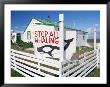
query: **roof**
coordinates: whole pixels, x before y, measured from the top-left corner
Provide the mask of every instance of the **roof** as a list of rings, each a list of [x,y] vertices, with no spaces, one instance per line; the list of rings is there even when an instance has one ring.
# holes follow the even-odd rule
[[[37,20],[42,23],[39,23],[39,25],[42,24],[42,25],[55,26],[55,23],[52,23],[52,22],[48,20],[44,20],[43,18],[43,20],[38,18],[35,19]]]
[[[87,42],[92,43],[94,42],[94,39],[88,39]],[[96,39],[96,43],[100,43],[100,39]]]
[[[35,18],[37,20],[40,22],[41,22],[41,24],[49,26],[52,26],[59,27],[58,23],[57,22],[53,23],[52,21],[43,19]],[[86,34],[87,33],[89,33],[81,30],[75,29],[73,29],[73,28],[66,25],[64,25],[64,28],[67,29],[78,31],[82,31],[82,32]]]
[[[58,23],[56,22],[54,23],[48,20],[44,20],[43,18],[43,20],[38,18],[32,18],[39,21],[39,23],[34,23],[38,25],[43,25],[52,26],[59,27]],[[81,30],[75,29],[74,29],[71,27],[64,25],[64,28],[67,29],[71,30],[80,31],[84,33],[84,34],[89,33]],[[25,32],[24,30],[23,34]],[[32,19],[31,18],[31,20],[32,20]],[[41,22],[41,23],[40,24],[40,22]],[[28,25],[29,25],[29,24],[28,23]],[[26,30],[26,29],[25,28],[25,30]]]

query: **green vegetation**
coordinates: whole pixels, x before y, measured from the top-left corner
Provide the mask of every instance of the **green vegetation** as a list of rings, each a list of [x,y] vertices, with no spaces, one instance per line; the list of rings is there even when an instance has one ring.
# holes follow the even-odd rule
[[[24,42],[21,40],[17,42],[17,45],[22,48],[24,49],[28,48],[32,48],[33,47],[33,43],[32,42],[26,43],[28,42]]]
[[[89,75],[86,76],[88,77],[100,77],[100,69],[95,68]],[[11,77],[26,77],[24,76],[13,69],[11,69]]]
[[[11,69],[11,77],[26,77],[24,76],[13,69]]]
[[[27,44],[27,42],[23,42],[21,39],[21,34],[19,33],[17,33],[17,39],[16,44],[23,49],[30,48],[34,47],[33,46],[33,43],[32,42],[28,42]]]
[[[30,50],[26,50],[27,47],[22,47],[20,46],[16,43],[12,43],[11,46],[12,49],[25,52],[28,53],[34,54],[34,51]],[[28,47],[29,47],[29,46],[28,45]]]
[[[93,48],[84,46],[80,46],[82,47],[76,47],[76,53],[80,54],[78,55],[85,53],[85,52],[89,52],[89,51],[93,50]]]
[[[87,77],[100,77],[100,69],[95,68]]]
[[[26,43],[28,42],[24,42],[21,40],[16,43],[12,43],[12,40],[11,43],[11,48],[15,50],[21,51],[25,51],[24,52],[33,54],[35,52],[31,50],[27,50],[27,48],[33,48],[33,43],[32,42]]]
[[[77,47],[76,49],[76,53],[79,55],[84,53],[87,52],[92,51],[94,49],[92,47],[80,46],[82,47]],[[100,77],[100,69],[95,68],[91,73],[88,73],[90,74],[86,77]]]

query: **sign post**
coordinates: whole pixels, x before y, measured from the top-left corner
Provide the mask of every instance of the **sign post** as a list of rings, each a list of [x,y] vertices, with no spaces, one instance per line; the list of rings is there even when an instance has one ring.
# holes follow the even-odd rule
[[[65,58],[64,51],[64,14],[59,14],[59,27],[60,41],[60,61],[59,62],[61,63],[59,71],[59,77],[62,77],[62,61],[65,60],[66,56]]]
[[[96,50],[96,28],[94,28],[94,50]]]
[[[59,14],[59,23],[58,21],[59,25],[59,31],[57,31],[54,29],[50,27],[50,28],[47,26],[43,27],[43,28],[41,27],[34,31],[34,37],[33,42],[34,40],[33,44],[34,42],[34,52],[36,56],[36,57],[45,59],[47,57],[51,57],[52,59],[57,58],[59,58],[59,74],[60,78],[62,76],[61,72],[62,66],[62,61],[65,60],[66,60],[66,58],[64,54],[65,54],[64,51],[64,14]],[[40,68],[40,65],[39,66]]]
[[[96,55],[97,53],[97,68],[99,68],[99,55],[98,57],[99,53],[97,48],[96,50],[96,28],[94,28],[94,50]]]
[[[65,55],[64,54],[64,14],[59,14],[59,26],[60,38],[60,51],[61,52],[60,55],[61,53],[60,57],[61,55],[60,60],[61,62],[66,59]]]

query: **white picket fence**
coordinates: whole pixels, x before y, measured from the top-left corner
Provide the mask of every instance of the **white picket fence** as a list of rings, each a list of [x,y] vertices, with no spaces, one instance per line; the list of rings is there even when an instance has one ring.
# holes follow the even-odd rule
[[[62,70],[61,70],[63,78],[64,77],[84,77],[88,75],[96,66],[99,67],[99,50],[95,50],[88,52],[80,55],[79,58],[79,59],[71,61],[72,60],[66,60],[62,62]]]
[[[33,54],[31,54],[15,50],[11,49],[11,68],[12,68],[23,75],[27,77],[27,76],[36,77],[34,76],[44,77],[51,76],[55,77],[59,77],[60,74],[63,77],[84,77],[88,75],[97,65],[98,67],[99,61],[99,50],[94,50],[83,54],[79,56],[79,60],[66,60],[62,62],[58,61],[60,60],[55,60],[51,58],[52,59],[46,58],[38,58]]]
[[[11,49],[11,68],[12,68],[18,72],[25,76],[29,76],[33,77],[38,76],[42,77],[49,76],[47,77],[51,76],[58,77],[59,75],[59,65],[60,67],[59,63],[60,64],[58,60],[55,60],[47,58],[36,58],[38,57],[33,54],[31,54],[15,50]]]

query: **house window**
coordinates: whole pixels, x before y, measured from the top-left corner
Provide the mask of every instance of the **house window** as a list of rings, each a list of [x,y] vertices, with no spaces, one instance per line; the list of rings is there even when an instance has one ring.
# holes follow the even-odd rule
[[[30,40],[31,38],[31,32],[29,31],[27,31],[27,39]]]

